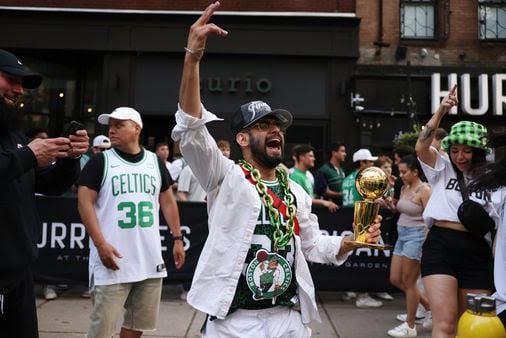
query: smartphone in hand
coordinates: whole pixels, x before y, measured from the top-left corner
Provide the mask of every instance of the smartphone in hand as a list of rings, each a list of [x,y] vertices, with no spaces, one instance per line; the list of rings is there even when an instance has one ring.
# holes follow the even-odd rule
[[[64,137],[69,137],[69,135],[75,135],[78,130],[82,130],[86,127],[82,124],[74,120],[73,120],[67,125],[66,125],[63,131],[61,136]]]

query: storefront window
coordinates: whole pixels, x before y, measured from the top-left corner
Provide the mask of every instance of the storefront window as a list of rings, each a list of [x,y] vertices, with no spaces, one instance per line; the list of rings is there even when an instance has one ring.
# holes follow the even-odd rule
[[[506,0],[479,0],[479,36],[480,40],[493,40],[506,39]]]
[[[51,136],[58,136],[66,123],[72,120],[77,120],[85,123],[93,128],[94,123],[86,123],[95,119],[98,93],[99,73],[100,62],[95,58],[77,59],[66,56],[52,57],[44,54],[40,57],[29,55],[20,55],[20,58],[29,69],[42,75],[44,80],[39,88],[27,91],[18,107],[24,113],[24,130],[34,127],[45,128]]]
[[[435,0],[401,0],[400,7],[400,30],[401,38],[406,39],[433,39],[435,36]]]

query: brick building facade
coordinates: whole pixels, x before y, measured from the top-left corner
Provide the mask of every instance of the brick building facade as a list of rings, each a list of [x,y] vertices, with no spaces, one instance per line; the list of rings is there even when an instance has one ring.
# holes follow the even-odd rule
[[[489,67],[504,67],[506,62],[506,45],[504,39],[497,41],[480,41],[479,34],[478,1],[437,1],[435,8],[437,13],[435,37],[431,39],[400,39],[400,0],[384,1],[357,0],[356,14],[361,18],[360,35],[360,57],[357,63],[379,65],[394,64],[405,64],[408,59],[412,65],[427,66],[455,66],[468,68],[483,65]],[[395,55],[397,47],[407,47],[406,59],[396,60]],[[374,42],[382,42],[390,45],[380,49]],[[428,55],[420,54],[420,48],[426,48]],[[381,4],[383,4],[382,17],[379,17]]]
[[[65,8],[109,9],[151,10],[195,10],[200,11],[208,5],[212,1],[206,0],[127,0],[122,1],[116,0],[91,0],[87,1],[79,0],[21,0],[15,2],[15,6],[32,7]],[[255,1],[241,0],[226,0],[222,2],[221,10],[226,11],[257,11],[266,12],[270,11],[281,12],[354,12],[355,0],[286,0],[282,1],[260,0]],[[13,1],[0,1],[0,6],[13,6]]]
[[[376,126],[394,125],[406,131],[410,131],[410,125],[416,122],[423,123],[428,120],[438,100],[432,97],[432,75],[439,72],[441,91],[448,88],[447,74],[456,74],[460,97],[468,100],[472,109],[460,107],[458,112],[443,121],[443,125],[447,128],[455,121],[463,118],[483,123],[489,126],[504,124],[504,116],[494,114],[499,105],[494,102],[496,95],[502,96],[502,111],[506,112],[506,90],[494,92],[494,85],[504,80],[493,79],[495,75],[506,73],[506,1],[465,1],[449,0],[427,1],[380,0],[376,1],[356,0],[356,15],[361,18],[359,38],[360,57],[357,61],[352,87],[365,100],[360,103],[364,110],[356,113],[360,120],[362,141],[380,138],[382,146],[386,147],[385,129],[379,131]],[[407,18],[408,10],[413,10],[414,17],[421,22],[432,19],[432,29],[427,36],[403,36],[403,20]],[[487,77],[488,89],[488,108],[484,114],[477,115],[475,108],[480,106],[486,108],[480,100],[479,75]],[[470,82],[470,94],[463,92],[465,84],[462,79],[462,74],[469,74]],[[484,28],[493,34],[484,35]],[[416,6],[425,10],[416,12]],[[398,123],[388,123],[396,119]],[[404,22],[406,28],[408,23]]]

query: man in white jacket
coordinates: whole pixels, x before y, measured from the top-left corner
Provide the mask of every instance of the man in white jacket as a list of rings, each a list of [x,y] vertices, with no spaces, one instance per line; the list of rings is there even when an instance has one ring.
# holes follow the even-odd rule
[[[236,142],[241,149],[244,160],[237,164],[223,156],[205,125],[220,118],[205,109],[200,100],[199,69],[207,38],[211,34],[225,36],[229,33],[208,21],[220,4],[216,2],[208,7],[190,29],[184,64],[176,122],[172,135],[175,141],[180,140],[180,146],[184,157],[207,194],[208,207],[209,235],[200,257],[187,300],[190,305],[208,315],[204,328],[204,337],[309,337],[311,333],[306,325],[312,319],[319,320],[314,287],[306,259],[314,262],[339,264],[343,263],[354,246],[348,238],[321,235],[315,214],[311,214],[311,197],[297,184],[289,180],[283,170],[276,169],[282,160],[285,131],[292,123],[292,115],[286,110],[272,110],[265,102],[255,101],[242,105],[233,117],[232,128]],[[368,242],[377,242],[380,236],[378,215],[368,234]]]

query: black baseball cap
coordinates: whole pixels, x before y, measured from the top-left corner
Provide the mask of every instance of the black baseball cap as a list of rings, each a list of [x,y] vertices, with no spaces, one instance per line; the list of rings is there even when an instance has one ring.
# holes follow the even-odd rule
[[[291,113],[287,110],[279,109],[272,110],[268,104],[262,101],[252,101],[241,106],[234,114],[232,118],[231,128],[234,136],[242,130],[254,124],[261,119],[268,116],[272,116],[280,121],[280,126],[284,129],[288,128],[292,123],[293,118]]]
[[[24,69],[23,65],[15,55],[0,48],[0,70],[6,73],[16,76],[20,77],[22,80],[22,85],[24,88],[33,89],[38,87],[42,83],[42,78],[40,74],[30,72]]]

